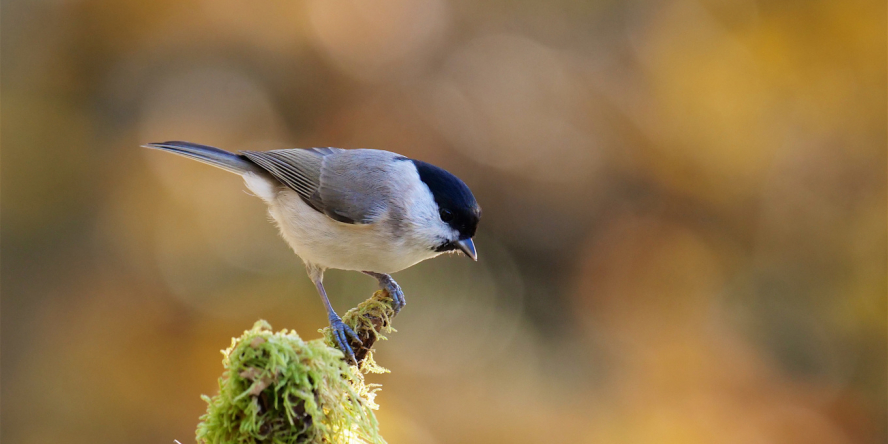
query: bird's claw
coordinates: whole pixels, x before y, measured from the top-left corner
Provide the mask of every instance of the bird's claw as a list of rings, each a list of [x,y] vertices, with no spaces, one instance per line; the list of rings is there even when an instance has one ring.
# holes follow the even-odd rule
[[[359,343],[362,341],[360,339],[353,329],[344,323],[339,316],[330,317],[330,326],[333,333],[333,337],[338,347],[346,356],[349,363],[356,363],[355,355],[349,344],[349,338],[353,339]]]
[[[390,275],[386,274],[368,271],[362,271],[366,274],[376,278],[380,284],[380,288],[386,291],[392,299],[392,306],[395,316],[406,304],[406,302],[404,294],[400,287]]]
[[[393,308],[396,315],[406,304],[405,296],[399,285],[393,280],[388,280],[382,284],[384,289],[390,295],[393,301]]]

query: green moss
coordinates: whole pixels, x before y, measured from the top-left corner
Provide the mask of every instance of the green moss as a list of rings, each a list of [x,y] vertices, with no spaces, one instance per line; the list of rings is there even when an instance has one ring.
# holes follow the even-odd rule
[[[203,398],[208,404],[207,413],[202,416],[196,433],[198,442],[203,444],[302,443],[332,443],[351,442],[384,443],[378,432],[378,424],[373,412],[377,407],[374,400],[379,385],[365,384],[363,374],[388,372],[373,361],[371,349],[376,340],[387,339],[381,334],[392,332],[391,320],[395,315],[390,297],[385,291],[378,291],[371,298],[344,314],[343,321],[354,329],[362,341],[351,341],[359,366],[351,367],[345,363],[343,353],[334,346],[330,329],[322,329],[323,338],[305,342],[294,332],[285,330],[275,333],[267,322],[259,321],[239,338],[233,339],[231,347],[223,351],[225,372],[219,380],[219,395]]]
[[[341,352],[326,345],[321,339],[305,342],[295,332],[281,331],[274,334],[266,321],[258,321],[251,330],[246,331],[240,338],[233,339],[231,347],[223,352],[225,373],[219,380],[219,394],[212,398],[204,396],[208,404],[207,413],[202,416],[196,434],[198,443],[216,444],[271,443],[337,443],[349,441],[376,443],[385,442],[378,434],[378,424],[372,410],[375,387],[364,386],[363,375],[345,363]]]

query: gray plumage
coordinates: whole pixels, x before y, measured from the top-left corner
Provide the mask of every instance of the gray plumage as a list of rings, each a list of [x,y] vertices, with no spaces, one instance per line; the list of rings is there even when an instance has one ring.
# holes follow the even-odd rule
[[[238,174],[249,172],[260,174],[269,174],[283,184],[296,192],[307,205],[337,221],[352,224],[372,224],[388,207],[386,173],[381,162],[397,158],[398,154],[375,150],[346,150],[335,148],[289,149],[259,152],[246,151],[236,154],[208,146],[178,141],[146,144],[145,147],[173,152]]]
[[[237,174],[243,174],[248,172],[259,173],[262,171],[257,165],[242,157],[233,153],[213,147],[186,142],[178,141],[172,141],[160,143],[151,143],[142,146],[149,148],[172,152]]]
[[[288,149],[259,152],[243,150],[242,155],[254,162],[297,193],[308,205],[340,222],[355,224],[373,223],[386,209],[389,203],[386,198],[390,183],[386,180],[386,163],[396,158],[397,154],[373,150],[346,150],[334,148],[316,148],[312,149]]]

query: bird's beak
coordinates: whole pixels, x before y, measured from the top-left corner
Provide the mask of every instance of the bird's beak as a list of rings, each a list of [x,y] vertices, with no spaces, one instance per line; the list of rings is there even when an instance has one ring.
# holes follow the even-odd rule
[[[456,245],[460,251],[461,251],[467,256],[473,260],[477,262],[477,255],[473,241],[469,238],[470,239],[461,240],[456,242]]]

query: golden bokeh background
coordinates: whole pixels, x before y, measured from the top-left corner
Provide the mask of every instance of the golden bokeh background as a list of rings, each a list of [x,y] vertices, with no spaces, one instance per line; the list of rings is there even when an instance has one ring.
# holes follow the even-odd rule
[[[234,175],[182,158],[137,147],[144,142],[188,140],[233,150],[323,146],[380,148],[435,163],[459,175],[472,187],[485,212],[477,240],[480,263],[456,256],[439,258],[396,274],[410,302],[396,321],[397,333],[378,345],[378,361],[393,373],[378,376],[381,431],[390,443],[783,443],[816,444],[884,443],[888,437],[886,309],[886,2],[862,0],[469,1],[465,0],[6,0],[2,2],[2,440],[11,444],[188,443],[221,370],[219,350],[261,317],[312,339],[326,322],[322,305],[301,266],[268,222],[264,207]],[[339,313],[368,297],[375,283],[361,274],[332,271],[325,281]]]

